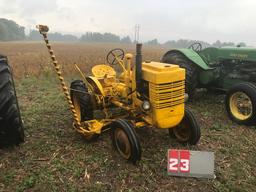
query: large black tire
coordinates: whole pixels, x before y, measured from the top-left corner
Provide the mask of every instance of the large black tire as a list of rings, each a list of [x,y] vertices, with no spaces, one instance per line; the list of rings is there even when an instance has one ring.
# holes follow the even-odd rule
[[[249,125],[256,125],[256,85],[252,83],[248,82],[244,82],[233,86],[227,93],[225,99],[225,104],[228,115],[230,119],[239,124],[251,126]],[[241,109],[237,108],[241,106],[236,106],[236,99],[238,99],[239,95],[241,96],[245,96],[246,98],[244,99],[249,100],[248,105],[249,103],[250,113],[248,114],[244,114],[245,111],[238,111],[243,109]]]
[[[82,80],[76,80],[72,82],[70,88],[70,93],[71,99],[75,108],[76,112],[77,112],[79,121],[81,122],[89,120],[91,120],[94,118],[93,111],[93,105],[91,97],[89,93],[88,94],[88,89]],[[99,135],[100,134],[93,134],[84,138],[88,141],[91,141],[97,139]]]
[[[141,159],[141,148],[139,140],[133,126],[129,121],[122,119],[118,119],[111,124],[111,136],[113,145],[115,149],[119,152],[122,157],[131,162],[135,164]]]
[[[76,98],[80,107],[80,111],[81,117],[79,117],[81,121],[84,121],[93,119],[93,106],[91,101],[91,97],[89,93],[88,94],[88,89],[82,80],[76,80],[72,82],[70,88],[70,93],[71,99],[74,105],[75,105]]]
[[[201,132],[200,127],[193,113],[187,108],[186,107],[185,112],[183,119],[179,125],[173,128],[170,128],[169,130],[169,134],[171,138],[176,137],[179,142],[184,143],[188,143],[192,145],[196,145],[200,139],[201,135]]]
[[[197,84],[198,86],[198,70],[195,64],[181,53],[176,51],[170,51],[166,53],[163,55],[161,62],[165,63],[174,64],[178,64],[178,65],[186,70],[185,88],[185,92],[189,95],[189,98],[193,98],[194,94],[195,95]]]
[[[12,73],[10,66],[8,65],[7,58],[3,56],[0,56],[0,147],[5,147],[15,145],[17,145],[23,142],[24,142],[24,131],[19,108],[16,95]]]

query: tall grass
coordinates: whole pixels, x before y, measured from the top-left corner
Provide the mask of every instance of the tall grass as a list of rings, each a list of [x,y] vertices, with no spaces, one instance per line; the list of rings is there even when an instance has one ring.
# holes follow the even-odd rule
[[[90,72],[91,67],[96,64],[102,64],[106,63],[106,56],[108,52],[112,49],[117,48],[122,48],[126,52],[135,53],[135,45],[117,44],[108,43],[104,44],[100,43],[57,43],[53,42],[52,45],[57,59],[61,65],[64,75],[74,75],[76,72],[74,68],[74,63],[78,64],[82,71],[86,73]],[[1,43],[0,46],[0,54],[5,55],[8,57],[10,65],[13,67],[14,73],[15,78],[19,78],[33,76],[38,76],[44,74],[49,74],[53,70],[49,55],[43,41],[41,42],[23,42]],[[143,60],[152,60],[159,61],[162,56],[166,50],[164,48],[157,46],[143,46]]]

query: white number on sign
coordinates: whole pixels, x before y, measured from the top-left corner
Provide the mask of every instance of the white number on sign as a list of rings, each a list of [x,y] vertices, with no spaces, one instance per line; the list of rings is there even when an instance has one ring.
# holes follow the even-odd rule
[[[180,170],[184,172],[190,171],[189,170],[189,160],[187,159],[181,159],[180,162]]]
[[[174,171],[178,171],[178,159],[170,158],[169,161],[169,170]]]

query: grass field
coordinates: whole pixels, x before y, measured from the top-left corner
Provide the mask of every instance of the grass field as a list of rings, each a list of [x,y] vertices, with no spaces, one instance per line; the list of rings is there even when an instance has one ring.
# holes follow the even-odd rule
[[[238,126],[227,118],[223,102],[224,96],[220,95],[210,94],[204,91],[199,92],[196,99],[188,105],[196,115],[201,126],[202,135],[199,144],[193,147],[181,145],[175,140],[169,138],[166,130],[146,129],[137,130],[141,142],[142,150],[142,160],[135,166],[123,160],[112,148],[109,133],[105,133],[95,142],[88,143],[77,133],[72,128],[72,117],[65,99],[48,59],[47,51],[42,43],[0,43],[0,53],[7,55],[14,70],[18,97],[25,126],[26,142],[18,147],[0,150],[0,191],[182,191],[186,192],[209,191],[255,191],[256,183],[256,147],[255,143],[256,131],[255,127]],[[216,180],[171,177],[167,175],[166,166],[166,155],[169,148],[215,151],[215,168]],[[89,71],[91,66],[96,63],[104,63],[107,51],[118,46],[134,53],[134,46],[110,44],[67,44],[59,43],[54,45],[56,54],[62,64],[68,83],[78,75],[73,68],[73,63],[78,63],[84,71]],[[159,47],[145,47],[143,51],[144,59],[149,60],[153,59],[158,61],[166,49]]]

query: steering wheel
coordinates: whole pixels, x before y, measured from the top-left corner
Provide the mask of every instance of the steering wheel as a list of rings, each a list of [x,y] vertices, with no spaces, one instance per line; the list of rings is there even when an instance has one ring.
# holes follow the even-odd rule
[[[202,44],[198,42],[196,42],[192,44],[187,48],[194,50],[192,51],[198,52],[202,50]]]
[[[116,59],[123,60],[124,56],[124,51],[122,49],[118,48],[111,50],[107,55],[106,61],[107,59],[108,64],[113,65],[114,65],[118,64],[118,60]]]

